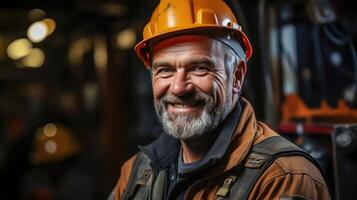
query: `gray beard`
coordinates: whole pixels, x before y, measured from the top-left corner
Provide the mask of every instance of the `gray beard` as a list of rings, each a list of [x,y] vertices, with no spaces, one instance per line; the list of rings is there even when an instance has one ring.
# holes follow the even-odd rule
[[[214,99],[214,98],[202,92],[196,92],[189,98],[182,98],[171,94],[167,94],[158,101],[155,100],[155,107],[156,113],[163,127],[165,133],[173,137],[178,139],[187,141],[196,139],[210,133],[219,126],[219,125],[233,109],[233,104],[231,100],[231,95],[227,95],[227,98],[224,104],[219,105]],[[204,107],[202,113],[198,116],[191,114],[179,114],[171,115],[167,112],[166,108],[167,102],[173,103],[190,104],[194,104],[198,102],[204,102]],[[227,94],[231,94],[228,91]]]

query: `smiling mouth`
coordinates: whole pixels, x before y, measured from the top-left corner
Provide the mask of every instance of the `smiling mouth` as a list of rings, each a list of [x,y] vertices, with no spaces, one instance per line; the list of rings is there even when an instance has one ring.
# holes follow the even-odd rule
[[[167,105],[169,105],[176,108],[186,108],[199,106],[204,104],[204,101],[195,101],[197,102],[187,103],[179,103],[167,102]]]
[[[172,106],[176,108],[186,108],[194,106],[193,105],[179,104],[169,104]]]
[[[176,102],[175,103],[169,102],[166,104],[166,109],[169,113],[174,114],[174,113],[179,114],[179,113],[183,114],[187,113],[185,114],[192,113],[190,114],[197,113],[201,113],[201,112],[204,108],[205,103],[202,99],[202,101],[189,102],[185,103],[181,102],[180,103]]]

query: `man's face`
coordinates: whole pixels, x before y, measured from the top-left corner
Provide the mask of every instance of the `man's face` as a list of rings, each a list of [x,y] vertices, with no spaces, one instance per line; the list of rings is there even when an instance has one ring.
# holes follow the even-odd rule
[[[225,67],[226,63],[226,47],[218,41],[202,36],[181,36],[165,40],[154,46],[153,50],[152,65],[152,82],[155,106],[156,112],[161,122],[166,133],[179,139],[186,140],[195,139],[210,132],[219,125],[233,108],[232,87],[232,74],[227,75]]]

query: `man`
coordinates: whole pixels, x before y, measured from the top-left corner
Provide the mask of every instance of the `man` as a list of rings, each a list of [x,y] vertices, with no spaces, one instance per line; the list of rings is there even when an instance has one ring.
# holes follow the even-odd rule
[[[126,162],[121,170],[121,175],[113,194],[113,199],[151,199],[155,200],[178,199],[247,199],[251,200],[264,199],[330,199],[328,188],[314,160],[296,146],[285,140],[262,123],[256,121],[253,110],[248,101],[240,97],[242,87],[247,68],[246,61],[251,57],[252,48],[232,12],[222,0],[162,0],[154,12],[144,31],[144,39],[135,48],[137,54],[151,72],[154,99],[156,112],[165,132],[150,145],[140,148],[139,153]]]

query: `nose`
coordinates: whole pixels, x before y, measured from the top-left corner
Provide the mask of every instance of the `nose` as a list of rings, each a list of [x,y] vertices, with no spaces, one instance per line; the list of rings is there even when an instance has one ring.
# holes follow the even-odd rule
[[[178,70],[176,74],[172,84],[171,85],[170,90],[171,93],[177,96],[183,96],[187,94],[192,92],[194,88],[193,87],[192,83],[189,82],[188,79],[187,75],[185,71],[180,71]]]

